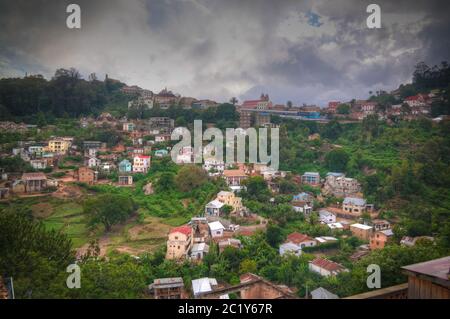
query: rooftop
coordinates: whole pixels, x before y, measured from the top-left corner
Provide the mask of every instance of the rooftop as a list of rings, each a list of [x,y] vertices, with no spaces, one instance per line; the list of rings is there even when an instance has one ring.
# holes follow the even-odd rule
[[[344,271],[345,269],[345,267],[340,264],[337,263],[323,258],[317,258],[310,262],[310,263],[319,267],[325,269],[329,271]]]
[[[315,176],[319,177],[321,175],[317,172],[306,172],[302,175],[305,176],[306,174],[306,176],[310,175],[308,176]]]
[[[224,206],[224,203],[221,202],[217,200],[214,200],[210,202],[206,205],[208,207],[212,207],[220,209],[220,208]]]
[[[311,290],[311,295],[312,299],[338,299],[340,298],[336,295],[321,287],[320,287],[316,289],[312,291]]]
[[[351,197],[345,197],[343,204],[350,204],[360,206],[365,206],[366,204],[366,203],[365,199],[361,198]]]
[[[358,223],[356,223],[349,226],[354,227],[361,229],[366,230],[372,229],[372,226],[370,226]]]
[[[35,172],[31,173],[24,173],[22,176],[22,180],[26,181],[35,180],[46,180],[47,178],[45,174],[41,172]]]
[[[212,232],[213,231],[219,230],[221,229],[225,229],[225,228],[222,224],[222,223],[218,221],[213,221],[215,222],[212,222],[208,224]]]
[[[177,287],[182,286],[184,285],[183,280],[181,277],[173,277],[171,278],[162,278],[154,279],[154,280],[153,284],[155,288],[159,288],[163,287],[167,288],[168,287]]]
[[[402,267],[402,269],[409,273],[419,274],[437,279],[443,280],[447,282],[447,286],[450,286],[450,282],[449,278],[450,274],[450,256],[442,258],[420,263]]]
[[[223,175],[226,177],[246,177],[247,175],[243,170],[239,169],[235,169],[231,170],[224,170]]]
[[[196,294],[202,293],[209,292],[213,290],[212,286],[217,286],[217,280],[214,278],[203,277],[205,278],[201,278],[192,280],[192,288],[195,296]]]
[[[179,232],[186,235],[190,235],[192,231],[192,228],[190,226],[184,225],[182,226],[176,227],[172,229],[171,229],[170,233],[172,233]]]
[[[287,236],[287,241],[297,244],[299,244],[303,242],[308,241],[314,240],[314,239],[305,234],[297,233],[299,232],[295,232],[290,234]]]

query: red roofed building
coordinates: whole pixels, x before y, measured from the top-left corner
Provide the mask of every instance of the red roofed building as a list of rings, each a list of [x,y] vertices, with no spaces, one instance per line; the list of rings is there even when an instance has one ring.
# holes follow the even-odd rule
[[[190,226],[184,225],[185,226],[180,226],[172,229],[169,233],[167,243],[167,248],[166,259],[185,259],[188,255],[192,245],[193,239],[193,231]]]
[[[223,175],[226,181],[228,186],[240,186],[242,181],[246,179],[248,177],[244,170],[240,169],[232,169],[230,170],[224,170]]]
[[[316,246],[317,242],[314,238],[312,238],[305,234],[297,233],[299,232],[295,232],[288,235],[287,238],[286,242],[290,242],[297,245],[301,248],[308,247]]]
[[[349,271],[346,268],[340,264],[337,263],[323,258],[315,258],[314,260],[309,262],[309,270],[313,271],[321,275],[326,277],[330,276],[334,276],[341,272]]]
[[[327,110],[332,113],[336,113],[338,105],[339,105],[342,103],[338,101],[332,101],[328,103],[328,107]]]
[[[269,99],[269,98],[268,94],[262,94],[259,100],[247,100],[242,103],[241,108],[252,109],[260,109],[262,110],[269,109],[272,107],[272,103]]]
[[[133,159],[133,172],[136,173],[147,173],[150,167],[151,159],[151,157],[147,155],[136,155]]]
[[[405,98],[404,102],[410,106],[411,107],[415,107],[426,106],[426,102],[428,98],[428,95],[420,94],[412,96]]]

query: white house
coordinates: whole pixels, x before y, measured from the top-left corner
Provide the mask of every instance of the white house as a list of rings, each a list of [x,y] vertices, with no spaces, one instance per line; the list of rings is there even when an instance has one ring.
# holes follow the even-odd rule
[[[203,293],[205,293],[212,292],[214,288],[218,285],[217,280],[214,278],[203,277],[205,278],[201,278],[193,280],[192,281],[192,286],[194,297],[196,298]]]
[[[344,228],[343,224],[338,222],[334,222],[336,223],[328,223],[327,226],[331,229],[343,230]]]
[[[319,211],[319,221],[326,224],[335,223],[336,221],[336,216],[332,213],[326,210],[323,209]]]
[[[168,141],[170,141],[171,137],[171,135],[167,134],[159,134],[161,135],[156,135],[155,137],[155,141],[156,143],[160,143]]]
[[[305,216],[309,216],[311,214],[312,210],[312,208],[307,202],[303,201],[293,201],[292,204],[294,211],[299,212],[305,215]]]
[[[98,149],[96,148],[90,148],[86,150],[85,154],[89,157],[96,157],[97,155]]]
[[[45,160],[37,159],[33,159],[35,160],[30,160],[30,165],[35,169],[45,169],[47,166],[47,161]]]
[[[208,227],[209,225],[211,235],[213,238],[218,237],[223,237],[223,233],[225,229],[225,227],[219,221],[215,221],[208,224]]]
[[[209,246],[205,243],[197,243],[192,246],[192,247],[190,255],[190,258],[194,260],[202,260],[205,255],[209,252]]]
[[[222,207],[224,206],[224,203],[216,199],[212,201],[205,205],[205,215],[208,216],[220,216]]]
[[[283,256],[287,254],[292,254],[296,256],[300,256],[302,252],[301,247],[291,242],[286,242],[288,243],[284,243],[279,246],[279,253],[282,257]]]
[[[313,260],[309,262],[309,270],[317,273],[324,277],[334,276],[341,272],[348,271],[344,266],[333,261],[318,257]]]
[[[94,168],[100,166],[101,162],[100,160],[95,157],[89,157],[91,158],[87,159],[86,164],[89,168]]]
[[[219,175],[224,172],[225,167],[225,163],[222,161],[218,161],[214,159],[206,159],[204,160],[203,169],[208,172],[210,176]]]
[[[338,239],[334,237],[328,236],[322,236],[320,237],[315,237],[315,240],[320,244],[328,243],[330,242],[334,242],[338,241]]]

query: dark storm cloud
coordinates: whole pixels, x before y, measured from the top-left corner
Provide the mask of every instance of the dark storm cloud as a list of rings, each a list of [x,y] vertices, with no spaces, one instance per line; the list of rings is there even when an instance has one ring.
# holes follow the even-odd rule
[[[375,1],[382,8],[382,29],[370,30],[365,26],[367,5],[373,2],[356,0],[310,1],[172,0],[146,1],[142,0],[50,1],[0,0],[0,76],[22,76],[26,73],[41,73],[50,77],[57,67],[76,67],[84,74],[95,72],[100,75],[106,74],[156,91],[166,86],[184,95],[225,100],[233,96],[252,98],[264,91],[269,93],[275,102],[314,103],[323,104],[332,99],[364,98],[370,90],[391,89],[410,79],[414,65],[422,60],[432,64],[449,59],[450,41],[448,36],[450,4],[446,1]],[[70,30],[65,27],[66,14],[65,9],[68,3],[78,3],[82,10],[82,30]]]

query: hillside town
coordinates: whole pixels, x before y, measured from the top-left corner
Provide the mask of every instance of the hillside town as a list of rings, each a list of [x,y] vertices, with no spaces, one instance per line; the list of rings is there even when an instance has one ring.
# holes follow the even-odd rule
[[[240,250],[245,247],[245,239],[267,230],[273,222],[271,218],[246,205],[251,181],[261,184],[270,196],[269,205],[276,205],[277,197],[283,194],[285,202],[294,216],[292,220],[300,220],[320,227],[286,233],[275,248],[281,258],[299,257],[305,254],[309,256],[308,271],[326,278],[350,271],[346,266],[332,260],[342,243],[352,238],[357,243],[346,263],[356,263],[372,251],[381,250],[392,244],[411,247],[422,241],[433,243],[436,239],[431,236],[395,236],[393,230],[398,222],[397,218],[384,218],[380,208],[364,198],[361,182],[342,171],[305,171],[301,173],[274,169],[264,164],[229,163],[206,159],[201,167],[207,177],[219,185],[219,189],[195,215],[193,211],[188,221],[168,230],[166,234],[165,259],[181,264],[188,262],[200,266],[214,247],[219,257],[229,249]],[[76,124],[79,130],[100,129],[121,137],[119,142],[112,143],[99,140],[83,139],[78,136],[51,136],[44,140],[19,140],[12,147],[2,148],[1,158],[20,159],[26,169],[8,169],[1,167],[0,195],[3,202],[47,196],[68,200],[74,196],[81,196],[82,188],[99,186],[130,189],[134,192],[143,192],[144,196],[153,197],[157,191],[154,179],[135,184],[151,173],[154,162],[169,161],[172,144],[171,133],[175,128],[175,120],[167,116],[140,118],[116,117],[104,111],[96,117],[81,117]],[[239,127],[279,127],[283,120],[328,122],[357,123],[370,116],[393,123],[395,117],[409,121],[430,117],[431,102],[442,99],[439,91],[407,97],[401,100],[394,90],[393,95],[398,102],[385,110],[375,101],[330,102],[328,107],[280,105],[271,103],[268,94],[262,94],[259,100],[244,100],[240,105],[227,104],[236,109]],[[335,299],[341,297],[321,287],[300,294],[297,288],[272,282],[252,272],[241,273],[238,283],[232,284],[210,277],[196,278],[190,283],[191,291],[187,290],[182,277],[155,278],[148,288],[148,295],[155,299],[168,298],[235,298],[238,292],[240,298],[294,298]],[[129,98],[128,110],[170,109],[176,105],[186,110],[206,111],[211,108],[218,108],[221,103],[179,96],[166,89],[157,94],[134,86],[124,86],[119,90]],[[25,133],[47,129],[41,126],[1,122],[1,131]],[[193,162],[194,152],[191,146],[182,148],[176,156],[178,165],[190,167]],[[402,285],[389,292],[380,292],[378,298],[389,295],[393,298],[419,297]],[[281,190],[284,183],[291,183],[293,191],[301,188],[301,192]],[[316,133],[308,136],[310,143],[322,137]],[[446,116],[432,118],[434,122],[444,121]],[[428,262],[448,264],[448,259]],[[415,271],[404,267],[408,274]],[[443,293],[448,295],[448,288]]]

